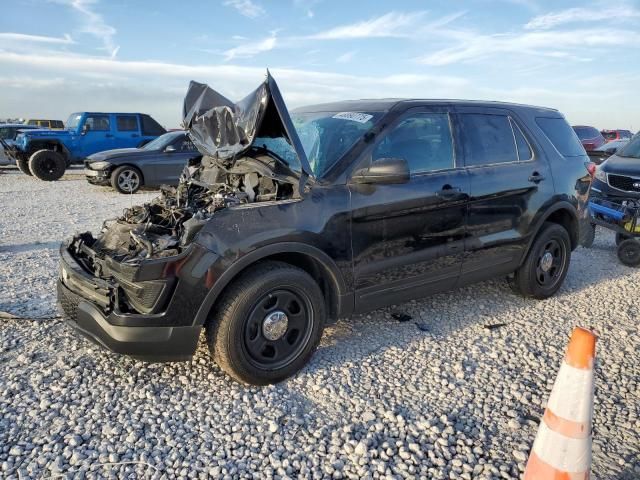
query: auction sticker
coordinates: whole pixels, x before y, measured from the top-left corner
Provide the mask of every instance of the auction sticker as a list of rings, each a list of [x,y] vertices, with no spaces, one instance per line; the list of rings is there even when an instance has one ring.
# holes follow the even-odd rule
[[[373,116],[368,114],[356,112],[342,112],[335,114],[332,118],[348,120],[354,121],[360,123],[365,123],[370,120]]]

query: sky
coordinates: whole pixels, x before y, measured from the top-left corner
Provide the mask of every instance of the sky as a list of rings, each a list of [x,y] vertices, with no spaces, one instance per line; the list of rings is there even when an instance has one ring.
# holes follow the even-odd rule
[[[14,0],[4,3],[0,17],[0,118],[12,117],[65,119],[74,111],[148,112],[169,129],[180,125],[182,101],[190,80],[207,83],[231,100],[239,100],[259,85],[269,68],[289,107],[346,99],[395,97],[480,99],[509,101],[558,108],[572,124],[584,124],[604,128],[640,128],[640,1],[467,0],[398,0],[385,2],[332,0]]]

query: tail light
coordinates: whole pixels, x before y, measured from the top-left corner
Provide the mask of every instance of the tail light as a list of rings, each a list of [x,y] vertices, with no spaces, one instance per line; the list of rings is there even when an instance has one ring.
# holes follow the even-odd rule
[[[595,163],[591,162],[586,162],[585,165],[587,170],[589,174],[592,178],[595,176],[596,170],[597,167]]]

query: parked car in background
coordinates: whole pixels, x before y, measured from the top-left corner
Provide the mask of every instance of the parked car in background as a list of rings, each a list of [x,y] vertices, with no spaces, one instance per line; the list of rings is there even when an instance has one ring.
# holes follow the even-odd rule
[[[609,157],[617,152],[621,148],[629,142],[629,139],[622,140],[617,140],[606,143],[595,149],[591,151],[587,152],[591,161],[597,165],[601,163]]]
[[[85,161],[85,174],[88,181],[93,184],[100,185],[110,185],[120,193],[135,193],[141,186],[156,187],[164,184],[169,185],[178,185],[180,176],[185,167],[191,161],[199,160],[201,156],[193,143],[184,131],[175,131],[164,134],[140,148],[118,149],[101,152],[89,156]]]
[[[590,181],[585,151],[563,116],[556,110],[497,102],[421,100],[357,100],[305,107],[289,113],[274,79],[269,74],[266,81],[236,105],[205,85],[192,82],[185,98],[183,121],[203,157],[199,165],[189,168],[176,189],[167,189],[149,204],[131,207],[118,220],[106,223],[99,234],[80,233],[61,244],[58,301],[69,324],[97,343],[116,352],[154,361],[188,360],[193,356],[203,329],[215,362],[235,380],[261,385],[280,381],[302,369],[317,347],[324,327],[337,319],[498,276],[508,276],[515,292],[541,300],[555,294],[564,282],[573,249],[578,246]],[[215,115],[225,106],[229,115]]]
[[[81,163],[86,158],[94,153],[110,149],[139,147],[165,133],[164,128],[149,115],[137,113],[118,113],[82,112],[72,114],[66,122],[66,130],[61,131],[43,130],[38,129],[20,133],[16,139],[15,149],[12,153],[20,170],[24,173],[48,181],[56,180],[62,176],[67,166],[73,163]]]
[[[26,125],[49,129],[57,130],[61,130],[65,128],[64,123],[60,120],[55,120],[33,119],[28,119],[23,123]]]
[[[633,137],[633,133],[628,130],[602,130],[601,133],[605,139],[606,142],[610,142],[620,140],[628,140]]]
[[[0,141],[0,165],[5,165],[14,164],[15,161],[8,153],[15,144],[15,140],[18,134],[22,130],[35,129],[39,127],[27,125],[11,123],[13,124],[0,124]]]
[[[595,127],[587,126],[573,126],[572,128],[576,133],[582,144],[587,152],[591,151],[599,147],[605,143],[605,139],[601,133]]]

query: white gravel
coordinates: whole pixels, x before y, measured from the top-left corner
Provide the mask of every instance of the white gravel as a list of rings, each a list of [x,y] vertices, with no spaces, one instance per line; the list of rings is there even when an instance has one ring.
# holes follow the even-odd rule
[[[592,475],[598,479],[640,479],[640,346],[638,328],[640,271],[624,267],[616,259],[612,234],[599,232],[593,249],[574,251],[570,272],[560,295],[546,301],[525,300],[512,294],[504,281],[496,280],[343,321],[327,329],[317,354],[297,377],[276,386],[249,389],[228,379],[210,360],[203,344],[190,364],[147,364],[106,352],[84,340],[58,320],[0,319],[0,478],[429,478],[520,478],[570,332],[575,325],[592,326],[599,332]],[[105,218],[117,215],[132,199],[88,184],[74,172],[58,182],[44,183],[20,174],[14,169],[0,169],[0,311],[30,318],[55,315],[54,281],[57,274],[57,249],[60,239],[80,230],[97,229]],[[413,317],[401,323],[390,315],[398,311]],[[134,203],[145,201],[155,193],[135,194]]]

